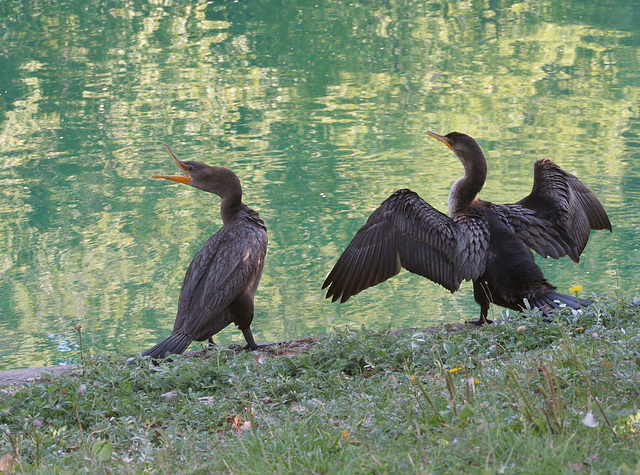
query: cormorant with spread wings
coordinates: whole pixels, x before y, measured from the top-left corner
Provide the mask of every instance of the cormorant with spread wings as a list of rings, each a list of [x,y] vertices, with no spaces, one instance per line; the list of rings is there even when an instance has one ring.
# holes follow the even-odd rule
[[[395,192],[374,211],[345,250],[326,279],[322,288],[328,288],[326,297],[342,303],[365,289],[378,284],[399,273],[401,268],[425,277],[455,293],[463,280],[472,280],[475,300],[481,308],[479,320],[470,322],[479,325],[492,322],[487,318],[490,303],[520,311],[526,306],[524,300],[547,313],[563,304],[575,309],[589,305],[590,301],[557,293],[534,260],[532,249],[542,256],[557,258],[568,256],[576,263],[587,242],[591,230],[613,229],[604,208],[592,192],[577,178],[548,159],[539,160],[535,163],[533,188],[528,196],[514,204],[496,204],[480,199],[478,195],[486,181],[487,166],[483,152],[475,140],[467,135],[455,131],[444,136],[427,132],[451,149],[463,165],[465,174],[452,185],[448,199],[449,217],[435,209],[410,190],[404,189]]]

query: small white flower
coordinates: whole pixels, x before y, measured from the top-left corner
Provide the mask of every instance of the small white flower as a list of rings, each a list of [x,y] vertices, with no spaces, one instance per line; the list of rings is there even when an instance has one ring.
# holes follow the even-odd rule
[[[588,412],[581,422],[585,425],[589,427],[594,428],[598,426],[598,422],[595,419],[592,413],[593,412]]]
[[[177,391],[174,390],[160,395],[169,403],[173,403],[177,402],[180,398],[180,397]]]

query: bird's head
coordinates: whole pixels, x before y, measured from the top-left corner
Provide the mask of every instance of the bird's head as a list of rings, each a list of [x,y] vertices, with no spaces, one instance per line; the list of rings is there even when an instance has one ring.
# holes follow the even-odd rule
[[[473,138],[465,134],[457,132],[452,132],[444,136],[428,131],[427,134],[448,146],[463,163],[468,159],[482,154],[481,148]]]
[[[177,158],[168,145],[165,146],[179,168],[183,171],[185,175],[154,175],[150,178],[161,178],[192,186],[199,189],[216,194],[224,198],[226,195],[241,195],[241,188],[239,180],[235,174],[226,168],[207,165],[199,162],[191,161],[182,161]]]
[[[185,162],[178,159],[177,158],[168,145],[165,144],[165,146],[174,160],[178,167],[184,172],[186,176],[180,176],[154,175],[150,178],[160,178],[169,180],[189,185],[191,185],[192,175],[194,169],[194,165],[198,162]]]

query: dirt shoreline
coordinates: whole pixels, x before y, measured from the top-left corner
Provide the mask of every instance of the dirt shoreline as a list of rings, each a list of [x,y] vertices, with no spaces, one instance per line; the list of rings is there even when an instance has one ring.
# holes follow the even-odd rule
[[[30,383],[38,379],[49,378],[53,379],[58,377],[67,372],[74,371],[77,367],[76,363],[71,365],[59,365],[30,368],[26,368],[3,371],[0,372],[0,387],[12,386],[13,385],[25,383]]]
[[[55,379],[66,373],[73,372],[79,369],[79,364],[73,364],[69,365],[58,365],[0,371],[0,388],[33,382],[37,380],[48,379]],[[316,339],[312,337],[308,337],[281,343],[275,346],[269,346],[258,351],[267,356],[290,356],[305,349],[312,342]],[[432,332],[436,331],[453,332],[475,327],[464,324],[445,324],[419,329],[393,330],[390,333],[395,334],[407,331],[423,331]],[[183,353],[182,357],[189,358],[199,358],[207,356],[207,350]],[[243,347],[240,345],[232,345],[228,348],[235,351],[240,351]]]

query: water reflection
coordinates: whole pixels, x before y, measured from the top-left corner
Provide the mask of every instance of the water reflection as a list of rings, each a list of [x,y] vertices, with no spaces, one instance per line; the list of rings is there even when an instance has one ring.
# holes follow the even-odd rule
[[[232,168],[242,180],[246,202],[259,211],[269,228],[270,244],[264,275],[256,299],[255,337],[262,341],[302,336],[347,324],[399,328],[443,321],[459,321],[477,313],[469,284],[453,296],[439,286],[405,273],[339,306],[324,301],[319,285],[353,235],[379,203],[397,188],[409,187],[444,212],[448,189],[463,170],[457,160],[425,135],[426,130],[466,132],[477,138],[488,156],[489,175],[483,198],[498,202],[514,202],[529,192],[534,160],[548,156],[589,185],[605,205],[614,225],[614,234],[594,233],[578,266],[566,261],[539,261],[550,280],[562,289],[578,283],[600,294],[635,291],[640,283],[638,240],[640,221],[638,151],[640,143],[639,13],[627,1],[587,2],[546,1],[534,6],[520,2],[375,2],[364,5],[343,3],[214,2],[117,0],[90,4],[31,0],[0,3],[0,24],[5,50],[0,55],[0,180],[4,199],[0,201],[0,300],[2,304],[0,368],[49,364],[79,357],[73,323],[83,324],[83,344],[92,351],[132,352],[152,345],[171,331],[183,273],[198,248],[220,225],[217,199],[184,187],[159,186],[147,177],[167,170],[166,155],[160,144],[169,143],[180,157]],[[220,342],[241,341],[239,332],[229,329],[220,335]],[[49,334],[66,341],[71,351],[61,352]]]

